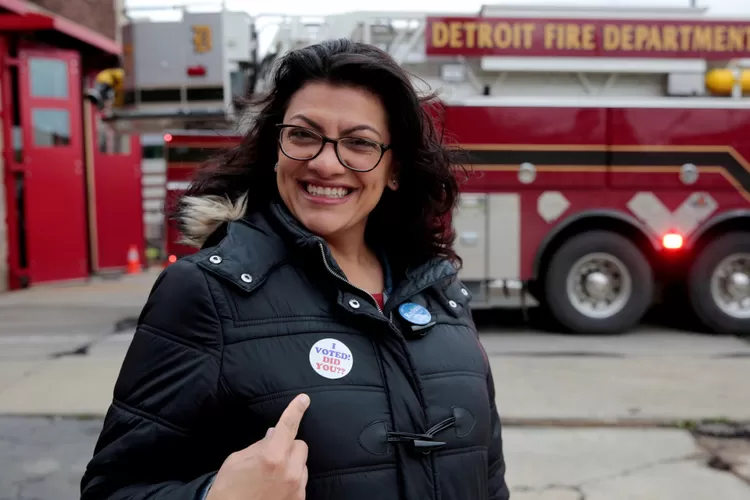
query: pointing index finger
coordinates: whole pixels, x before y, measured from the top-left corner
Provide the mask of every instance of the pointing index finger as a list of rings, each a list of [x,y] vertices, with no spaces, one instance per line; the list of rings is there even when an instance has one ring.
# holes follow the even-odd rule
[[[294,398],[284,411],[281,416],[270,439],[273,442],[285,443],[290,444],[296,437],[302,417],[309,406],[310,402],[309,396],[305,394],[301,394]]]

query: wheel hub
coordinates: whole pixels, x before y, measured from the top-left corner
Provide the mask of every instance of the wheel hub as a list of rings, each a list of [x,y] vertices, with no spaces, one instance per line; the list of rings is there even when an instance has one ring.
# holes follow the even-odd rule
[[[598,252],[583,256],[574,263],[568,274],[566,287],[568,299],[573,307],[580,313],[592,319],[605,319],[613,316],[620,312],[629,302],[632,292],[632,281],[630,273],[625,264],[612,254]]]
[[[584,283],[586,294],[593,299],[598,301],[605,300],[610,293],[612,286],[610,277],[600,271],[594,271],[585,276]]]
[[[743,272],[734,272],[729,277],[727,281],[727,290],[732,297],[738,300],[744,299],[750,297],[750,275]]]
[[[737,319],[750,319],[750,254],[741,253],[727,256],[715,268],[711,278],[711,296],[717,306],[721,309],[724,314]]]

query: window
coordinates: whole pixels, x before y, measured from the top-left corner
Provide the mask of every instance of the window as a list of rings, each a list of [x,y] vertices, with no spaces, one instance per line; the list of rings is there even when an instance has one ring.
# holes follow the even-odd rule
[[[142,159],[164,159],[164,145],[143,145],[142,148]]]
[[[38,109],[32,109],[32,115],[34,142],[35,146],[48,147],[70,146],[71,140],[70,120],[69,111],[61,109]]]
[[[43,98],[52,98],[67,99],[69,96],[68,81],[68,71],[67,62],[59,59],[36,58],[36,57],[29,60],[29,68],[31,87],[30,91],[32,97]]]
[[[102,118],[97,116],[97,128],[98,148],[99,152],[107,154],[114,154],[127,155],[131,154],[131,138],[129,134],[118,133],[100,119]]]
[[[12,130],[12,140],[13,144],[14,160],[18,163],[23,163],[23,132],[20,126],[13,125]]]
[[[117,154],[128,155],[131,153],[131,138],[129,134],[114,133],[114,149],[113,153]]]
[[[23,164],[23,129],[21,128],[20,107],[20,89],[19,74],[18,67],[9,67],[10,74],[11,94],[11,99],[14,104],[12,107],[12,143],[15,163]]]

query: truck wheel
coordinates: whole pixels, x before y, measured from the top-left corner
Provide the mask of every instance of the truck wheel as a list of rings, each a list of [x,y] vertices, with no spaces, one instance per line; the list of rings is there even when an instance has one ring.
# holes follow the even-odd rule
[[[592,231],[574,237],[564,243],[551,258],[546,276],[544,290],[545,304],[557,321],[575,333],[592,334],[615,334],[625,332],[638,324],[651,304],[654,291],[654,286],[651,266],[637,246],[628,239],[618,234],[606,231]]]
[[[688,286],[691,304],[700,320],[715,333],[733,335],[750,335],[750,232],[735,232],[726,234],[707,244],[696,258],[690,271]]]

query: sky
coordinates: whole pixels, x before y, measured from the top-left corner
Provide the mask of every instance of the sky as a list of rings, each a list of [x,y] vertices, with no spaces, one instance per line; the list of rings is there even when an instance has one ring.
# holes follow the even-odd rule
[[[432,13],[453,13],[470,15],[478,13],[482,5],[504,4],[519,5],[629,6],[638,7],[690,7],[692,0],[511,0],[507,2],[501,2],[466,0],[378,0],[375,4],[358,0],[273,0],[273,2],[244,0],[224,0],[227,10],[243,10],[254,16],[261,15],[293,15],[322,16],[360,10],[395,11],[406,11]],[[136,17],[149,17],[155,20],[166,20],[180,17],[175,9],[153,10],[155,6],[189,5],[191,10],[219,10],[222,0],[125,0],[126,8]],[[745,17],[750,21],[750,0],[696,0],[698,7],[708,7],[710,16]],[[263,29],[259,35],[259,47],[262,54],[274,35],[274,29]],[[272,28],[272,19],[264,19],[261,23]],[[144,7],[149,10],[139,10]]]
[[[303,0],[281,0],[254,2],[247,0],[226,0],[227,7],[233,9],[242,9],[254,15],[275,13],[284,14],[297,14],[322,15],[347,12],[354,10],[401,10],[435,12],[456,12],[477,13],[483,4],[498,4],[507,2],[486,2],[470,0],[378,0],[376,6],[369,2],[359,2],[355,0],[317,0],[312,2]],[[513,4],[536,5],[599,5],[646,6],[689,7],[692,0],[517,0],[509,3]],[[747,14],[750,18],[750,0],[697,0],[699,6],[708,6],[714,14],[726,13],[731,14]],[[126,0],[126,6],[131,7],[184,4],[220,5],[221,0]],[[355,8],[356,3],[361,7]]]

